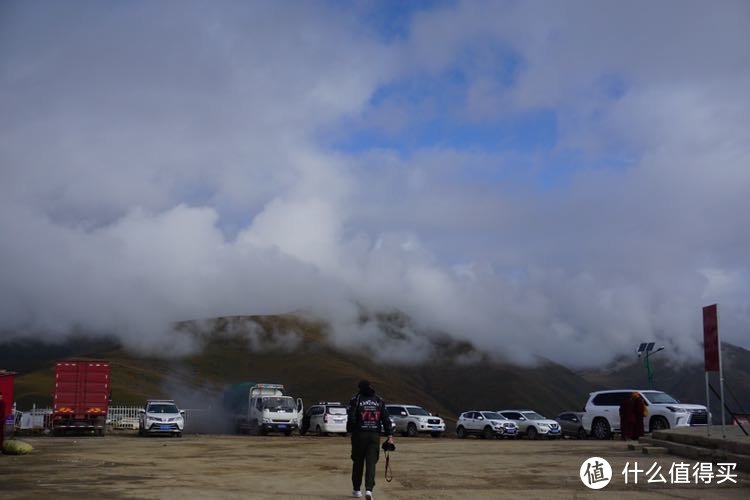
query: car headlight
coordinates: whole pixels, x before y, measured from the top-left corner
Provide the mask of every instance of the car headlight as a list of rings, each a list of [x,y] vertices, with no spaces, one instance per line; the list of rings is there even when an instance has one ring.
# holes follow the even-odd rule
[[[272,422],[271,418],[267,417],[263,417],[262,421],[264,422],[262,423],[270,423]]]
[[[687,413],[685,409],[683,408],[671,406],[666,406],[666,407],[670,412],[677,413]]]

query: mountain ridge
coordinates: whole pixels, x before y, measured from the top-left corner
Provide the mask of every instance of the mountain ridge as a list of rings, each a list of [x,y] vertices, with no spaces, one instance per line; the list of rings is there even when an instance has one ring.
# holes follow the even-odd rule
[[[306,403],[321,400],[347,401],[355,391],[358,379],[368,378],[388,402],[419,404],[451,421],[461,412],[470,409],[496,409],[528,406],[551,416],[565,410],[581,410],[590,391],[608,388],[644,386],[637,382],[645,379],[639,363],[619,364],[617,368],[575,371],[549,360],[539,359],[537,366],[521,366],[497,360],[477,350],[470,342],[456,340],[445,334],[434,333],[420,340],[429,339],[429,357],[411,363],[386,361],[373,356],[374,348],[355,344],[343,347],[333,345],[323,322],[297,315],[235,316],[177,323],[177,330],[195,339],[200,348],[190,354],[171,358],[133,353],[113,339],[74,338],[55,347],[27,340],[5,343],[0,351],[0,367],[17,371],[16,400],[22,409],[34,404],[43,406],[51,403],[54,360],[76,357],[108,359],[112,366],[112,399],[115,404],[140,404],[149,397],[170,397],[184,407],[202,408],[220,404],[221,391],[228,385],[249,380],[284,383],[290,396],[303,397]],[[655,368],[659,388],[682,400],[705,402],[702,367],[691,364],[683,367],[659,366]],[[727,367],[732,367],[739,381],[733,391],[747,394],[750,383],[750,351],[726,344]],[[398,314],[377,316],[373,319],[387,341],[402,342],[418,333]],[[741,399],[739,404],[748,407],[750,402]]]

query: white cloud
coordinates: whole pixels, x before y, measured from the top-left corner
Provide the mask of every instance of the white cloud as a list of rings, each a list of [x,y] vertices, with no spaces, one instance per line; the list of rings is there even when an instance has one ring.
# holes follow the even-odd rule
[[[694,355],[700,338],[699,307],[719,299],[724,339],[747,343],[748,314],[750,173],[744,163],[750,152],[747,89],[750,85],[749,10],[746,4],[578,2],[557,6],[546,3],[465,2],[417,14],[407,39],[389,45],[368,37],[355,13],[334,11],[329,4],[125,4],[108,9],[85,3],[79,9],[37,8],[14,3],[0,20],[0,109],[5,117],[0,126],[0,327],[6,331],[63,333],[77,327],[102,333],[116,331],[133,347],[162,349],[171,321],[231,314],[265,314],[307,310],[333,321],[339,342],[374,333],[357,326],[357,302],[372,310],[403,309],[424,329],[443,330],[518,362],[541,355],[575,365],[599,364],[649,338],[668,340],[679,355]],[[486,152],[416,145],[404,155],[386,149],[347,155],[328,151],[326,137],[343,124],[375,123],[396,138],[415,121],[436,116],[436,99],[385,101],[383,109],[367,104],[379,85],[418,75],[423,80],[457,66],[467,75],[465,99],[449,99],[449,116],[479,124],[547,107],[557,115],[558,143],[550,153]],[[561,187],[541,191],[532,183],[571,149],[597,166],[573,173]],[[519,59],[518,75],[510,84],[490,78],[510,51]],[[414,339],[414,356],[430,349]],[[627,155],[627,167],[611,164],[619,155]],[[622,87],[609,94],[608,78]]]

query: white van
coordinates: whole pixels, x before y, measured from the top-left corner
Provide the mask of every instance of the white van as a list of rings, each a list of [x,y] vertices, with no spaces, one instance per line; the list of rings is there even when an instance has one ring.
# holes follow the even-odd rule
[[[313,432],[318,435],[325,435],[331,433],[342,434],[346,434],[347,430],[346,426],[348,418],[346,406],[338,402],[318,402],[308,408],[303,417],[300,426],[300,434],[304,435],[309,432]]]

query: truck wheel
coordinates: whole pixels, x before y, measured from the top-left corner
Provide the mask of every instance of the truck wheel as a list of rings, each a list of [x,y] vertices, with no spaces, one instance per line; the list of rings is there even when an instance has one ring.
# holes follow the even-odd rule
[[[577,434],[577,437],[579,440],[583,440],[587,438],[587,436],[586,432],[583,427],[580,427]]]
[[[410,437],[415,437],[417,434],[417,429],[415,424],[413,423],[409,423],[407,427],[407,435]]]
[[[463,426],[459,426],[456,430],[457,437],[462,439],[466,437],[466,432]]]
[[[264,431],[262,426],[260,425],[258,421],[254,421],[253,423],[255,431],[256,436],[260,436],[264,435]]]
[[[532,426],[529,426],[526,433],[529,440],[534,440],[537,438],[537,433],[538,435],[536,428]]]
[[[486,426],[483,430],[482,434],[482,438],[485,439],[492,439],[494,436],[493,432],[490,426]]]
[[[596,418],[592,424],[592,435],[597,439],[603,440],[611,438],[611,429],[607,420],[603,418]]]

